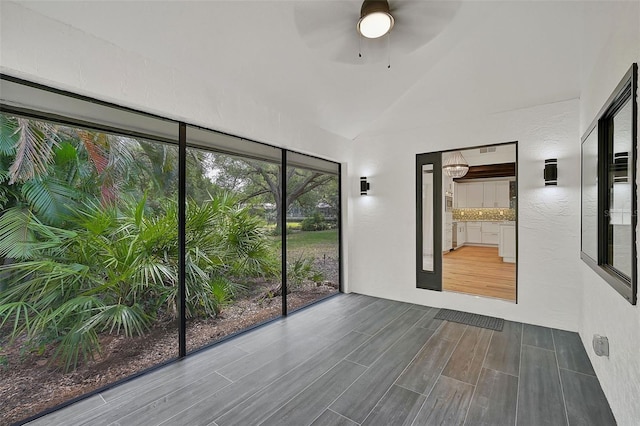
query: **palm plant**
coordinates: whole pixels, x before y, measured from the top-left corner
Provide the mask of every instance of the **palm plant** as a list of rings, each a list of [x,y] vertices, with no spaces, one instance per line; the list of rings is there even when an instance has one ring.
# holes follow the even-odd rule
[[[14,234],[14,228],[22,228],[29,239],[0,242],[0,255],[11,256],[19,261],[0,268],[8,277],[8,288],[0,294],[0,326],[10,326],[12,339],[22,335],[30,339],[57,343],[55,357],[66,370],[76,367],[79,361],[91,358],[100,350],[98,335],[104,331],[129,336],[144,334],[156,320],[175,318],[177,310],[177,274],[178,270],[177,205],[175,201],[164,199],[161,211],[149,211],[145,196],[140,201],[128,200],[117,205],[105,206],[98,203],[86,203],[69,221],[73,230],[64,230],[44,224],[28,212],[16,210],[0,218],[0,236]],[[261,222],[252,216],[246,208],[238,207],[237,200],[227,193],[201,204],[188,202],[186,276],[187,316],[215,316],[223,305],[230,302],[242,286],[236,283],[238,276],[274,274],[277,269],[277,262]]]

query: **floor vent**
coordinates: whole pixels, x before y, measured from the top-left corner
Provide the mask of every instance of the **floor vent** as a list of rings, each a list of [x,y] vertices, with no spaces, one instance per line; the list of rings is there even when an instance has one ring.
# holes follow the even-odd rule
[[[492,317],[476,314],[446,309],[440,309],[440,311],[436,314],[434,318],[454,322],[460,323],[477,327],[489,329],[497,331],[502,331],[504,324],[504,320],[499,318]]]

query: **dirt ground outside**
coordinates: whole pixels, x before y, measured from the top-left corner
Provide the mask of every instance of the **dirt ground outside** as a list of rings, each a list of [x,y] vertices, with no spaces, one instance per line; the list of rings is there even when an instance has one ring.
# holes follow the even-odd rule
[[[18,340],[8,347],[5,342],[0,342],[0,355],[4,361],[0,369],[0,425],[7,425],[27,418],[52,407],[177,357],[178,334],[176,321],[157,325],[144,336],[129,338],[105,334],[100,337],[102,355],[66,374],[48,364],[54,348],[48,348],[42,353],[27,353]],[[270,285],[264,282],[261,288],[224,309],[217,318],[188,321],[186,338],[189,351],[208,345],[226,336],[281,315],[281,297],[265,298],[263,290]],[[333,285],[309,283],[287,295],[289,312],[338,292]]]

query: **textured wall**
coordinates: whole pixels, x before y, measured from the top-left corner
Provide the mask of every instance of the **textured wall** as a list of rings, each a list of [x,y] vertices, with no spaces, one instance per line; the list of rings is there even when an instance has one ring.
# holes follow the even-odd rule
[[[251,98],[250,94],[227,88],[224,83],[213,78],[205,81],[152,61],[69,26],[39,14],[16,3],[2,1],[0,17],[0,50],[2,54],[0,70],[4,73],[163,116],[222,131],[337,161],[346,161],[351,144],[348,140],[307,123],[294,121]]]
[[[371,184],[370,196],[353,195],[350,200],[349,255],[350,290],[376,296],[503,317],[514,320],[578,331],[580,310],[579,249],[579,173],[578,114],[578,100],[572,100],[494,115],[475,120],[417,128],[402,133],[356,141],[355,150],[365,146],[350,164],[349,181],[355,195],[359,176],[368,176]],[[415,154],[419,153],[497,143],[518,140],[519,251],[518,272],[519,304],[452,293],[442,293],[417,289],[415,274]],[[558,187],[544,187],[543,172],[545,158],[558,158],[559,182]]]
[[[583,288],[582,324],[579,332],[619,425],[637,426],[640,421],[640,307],[631,305],[585,264],[580,264]],[[580,132],[584,133],[633,62],[640,62],[640,2],[627,2],[612,4],[589,4],[584,17],[593,19],[585,21],[585,31],[584,38],[593,41],[585,49],[584,56],[591,59],[591,63],[585,65],[580,106]],[[593,334],[600,334],[609,337],[610,353],[609,358],[596,356],[591,345]],[[608,18],[608,25],[602,26],[604,16]]]

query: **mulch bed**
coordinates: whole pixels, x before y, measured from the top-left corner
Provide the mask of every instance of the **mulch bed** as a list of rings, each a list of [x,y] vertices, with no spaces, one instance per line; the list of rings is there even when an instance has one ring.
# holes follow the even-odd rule
[[[177,357],[177,322],[160,323],[144,336],[131,338],[106,334],[100,337],[102,354],[94,360],[82,365],[73,372],[65,374],[48,363],[54,348],[48,348],[41,354],[25,351],[19,340],[8,346],[0,338],[0,360],[4,360],[4,364],[0,363],[0,425],[9,424],[29,417],[47,409],[148,368]],[[277,317],[281,314],[281,297],[264,297],[269,284],[263,282],[256,290],[223,310],[217,318],[188,321],[187,329],[187,351],[196,349],[255,324]],[[335,287],[326,282],[320,285],[308,283],[287,295],[288,307],[290,311],[337,292]],[[327,274],[333,282],[337,282],[337,269]]]

